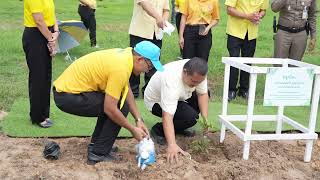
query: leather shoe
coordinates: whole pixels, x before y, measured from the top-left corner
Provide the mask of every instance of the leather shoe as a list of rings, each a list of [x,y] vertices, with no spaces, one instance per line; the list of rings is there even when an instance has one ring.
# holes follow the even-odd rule
[[[118,161],[119,159],[118,157],[110,153],[105,155],[99,155],[95,154],[91,151],[89,151],[88,154],[87,164],[89,165],[93,165],[100,162],[107,162],[114,161]]]
[[[245,99],[248,99],[249,93],[248,95],[248,91],[239,91],[238,94],[238,96],[240,96]]]
[[[115,152],[114,153],[119,151],[118,145],[117,147],[114,143],[111,149],[111,152]],[[93,150],[94,143],[90,143],[88,146],[88,150],[87,148],[88,152],[92,152]]]
[[[155,131],[152,129],[150,131],[151,139],[152,137],[153,141],[160,145],[165,145],[166,144],[166,140],[165,137],[157,135]]]
[[[236,97],[236,92],[234,91],[229,91],[228,94],[228,101],[231,101],[235,99]]]

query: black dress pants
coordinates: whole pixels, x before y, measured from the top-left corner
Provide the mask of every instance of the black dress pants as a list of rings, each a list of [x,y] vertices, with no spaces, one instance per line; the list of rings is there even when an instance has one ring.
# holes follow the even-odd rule
[[[186,25],[185,28],[183,36],[184,36],[183,59],[198,57],[203,59],[207,61],[208,63],[209,54],[211,49],[212,43],[212,38],[211,29],[206,36],[199,35],[199,25],[192,26],[190,25]]]
[[[29,90],[30,112],[29,114],[32,122],[38,124],[48,118],[50,113],[50,95],[52,75],[52,58],[48,49],[47,45],[48,41],[46,39],[36,27],[26,27],[24,30],[22,40],[23,47],[25,54],[28,67],[29,71],[28,84]],[[52,26],[49,30],[53,31]]]
[[[78,94],[64,93],[59,93],[53,87],[54,99],[57,107],[61,110],[68,113],[80,116],[91,117],[98,117],[94,132],[93,131],[91,142],[94,143],[93,150],[94,153],[100,155],[105,155],[109,153],[120,131],[121,127],[108,117],[104,112],[104,102],[105,94],[100,92],[87,92]],[[126,101],[121,109],[122,113],[126,118],[129,112],[129,107]],[[120,102],[120,100],[118,106],[119,110]]]
[[[87,29],[89,30],[89,34],[91,45],[91,46],[95,46],[96,44],[96,24],[95,13],[95,9],[91,9],[90,7],[81,5],[79,3],[78,12],[81,18],[81,20],[84,24]]]
[[[179,37],[180,25],[182,13],[178,12],[177,11],[175,18],[176,22],[175,20],[176,24],[176,26],[178,34],[178,38]],[[183,51],[179,46],[181,55],[183,54]]]
[[[178,101],[178,103],[176,111],[174,115],[173,120],[174,128],[176,133],[182,132],[184,130],[193,126],[197,123],[197,119],[199,118],[200,109],[199,111],[198,98],[196,92],[193,92],[191,97],[185,101]],[[165,136],[163,129],[163,124],[162,122],[160,123],[156,123],[152,128],[152,129],[157,135],[161,136]],[[152,114],[159,117],[162,117],[162,109],[158,103],[156,103],[152,108]]]
[[[162,45],[162,40],[157,40],[155,36],[154,37],[152,40],[136,36],[132,35],[130,35],[130,47],[134,48],[136,44],[137,44],[142,41],[149,41],[153,43],[161,49]],[[133,93],[134,97],[138,97],[139,95],[140,76],[140,75],[137,76],[132,73],[129,82],[130,82],[130,86]],[[153,75],[156,71],[157,70],[153,67],[149,72],[144,75],[145,84],[142,88],[142,94],[144,94],[144,91],[149,81]]]
[[[241,39],[230,35],[228,35],[227,44],[227,48],[229,52],[229,56],[232,57],[240,57],[240,51],[241,53],[241,57],[253,57],[255,52],[256,44],[256,39],[250,40],[248,40],[248,32],[245,37],[245,39]],[[229,91],[237,91],[237,85],[238,81],[239,71],[237,68],[232,67],[230,68],[229,87]],[[247,92],[249,87],[249,73],[248,73],[244,71],[240,71],[240,80],[239,85],[240,83],[239,91],[242,92]]]

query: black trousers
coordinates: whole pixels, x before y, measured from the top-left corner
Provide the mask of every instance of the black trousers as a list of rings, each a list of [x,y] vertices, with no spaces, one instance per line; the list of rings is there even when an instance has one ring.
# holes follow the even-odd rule
[[[175,18],[176,22],[175,20],[178,34],[179,36],[180,26],[180,25],[182,13],[178,12],[177,11]],[[180,52],[182,56],[183,52],[183,51],[180,47]]]
[[[227,44],[227,48],[229,52],[229,56],[232,57],[240,57],[240,51],[241,53],[241,57],[253,57],[255,52],[256,46],[256,39],[250,40],[248,40],[248,32],[245,37],[245,39],[241,39],[230,35],[228,35]],[[230,70],[229,87],[229,91],[237,91],[237,85],[238,81],[239,71],[237,68],[231,67]],[[249,85],[249,73],[248,73],[244,71],[240,71],[240,80],[239,85],[240,83],[239,91],[244,92],[248,91]]]
[[[81,18],[81,20],[84,24],[87,29],[89,30],[89,34],[91,45],[91,46],[95,46],[97,42],[96,41],[96,24],[95,13],[95,9],[91,9],[90,7],[81,5],[79,3],[78,12]]]
[[[200,109],[199,111],[198,98],[196,92],[193,92],[192,96],[188,99],[185,101],[178,101],[178,103],[176,111],[173,118],[173,121],[175,132],[178,133],[184,130],[193,126],[197,123],[197,119],[199,118]],[[162,122],[160,123],[156,123],[152,128],[152,129],[156,134],[160,136],[164,136],[163,126]],[[162,109],[159,104],[156,103],[152,108],[152,114],[159,117],[162,117]]]
[[[183,59],[197,57],[204,59],[208,62],[209,54],[211,49],[212,43],[212,36],[211,29],[206,36],[199,35],[199,25],[191,26],[186,24],[185,28],[183,36],[184,36]]]
[[[162,44],[162,40],[157,40],[155,36],[154,37],[152,40],[136,36],[132,35],[130,35],[130,47],[134,48],[135,46],[135,45],[144,40],[149,41],[153,43],[159,47],[161,50]],[[138,97],[139,95],[140,76],[141,75],[135,76],[137,75],[132,74],[129,81],[131,89],[134,95],[134,97]],[[157,70],[153,67],[148,73],[145,73],[144,78],[145,84],[142,88],[142,94],[144,94],[144,91],[149,81],[153,75],[156,71]]]
[[[39,123],[45,120],[45,118],[49,118],[50,110],[50,95],[52,75],[52,58],[48,49],[47,45],[48,41],[46,39],[36,27],[28,28],[27,26],[24,30],[22,40],[23,47],[25,54],[27,63],[29,70],[28,85],[29,89],[30,111],[30,118],[33,123]],[[49,30],[53,31],[53,28],[49,28]]]
[[[104,102],[105,94],[100,92],[87,92],[78,94],[64,93],[59,93],[53,87],[54,99],[57,107],[61,110],[68,113],[80,116],[91,117],[98,117],[94,132],[93,131],[91,142],[94,143],[93,150],[94,154],[104,155],[109,153],[120,131],[121,127],[108,117],[104,112]],[[121,110],[122,114],[127,117],[129,110],[128,104],[125,102]],[[120,101],[119,100],[118,109],[120,105]]]

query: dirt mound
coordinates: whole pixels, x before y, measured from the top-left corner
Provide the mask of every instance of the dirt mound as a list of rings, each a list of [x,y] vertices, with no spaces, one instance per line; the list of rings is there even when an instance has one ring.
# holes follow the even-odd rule
[[[219,144],[219,133],[213,133],[207,140],[201,137],[189,138],[178,137],[177,141],[180,146],[191,154],[191,160],[189,156],[179,158],[178,164],[170,164],[166,162],[165,151],[165,147],[156,145],[157,157],[157,162],[153,165],[148,167],[143,171],[137,168],[134,147],[137,142],[133,139],[122,139],[115,141],[120,149],[118,153],[121,159],[119,162],[115,163],[108,162],[104,163],[99,163],[93,166],[86,164],[87,153],[86,148],[91,138],[70,138],[50,139],[56,141],[61,146],[61,159],[54,161],[44,159],[42,153],[45,143],[49,139],[38,138],[31,139],[13,138],[9,138],[0,134],[0,179],[112,179],[188,179],[192,180],[213,179],[300,179],[317,179],[320,175],[320,158],[319,154],[320,142],[315,143],[313,153],[313,158],[311,163],[304,163],[303,158],[305,145],[303,141],[295,142],[297,141],[280,142],[276,141],[258,142],[251,142],[250,157],[248,161],[242,160],[242,152],[243,144],[237,137],[228,132],[224,144]]]

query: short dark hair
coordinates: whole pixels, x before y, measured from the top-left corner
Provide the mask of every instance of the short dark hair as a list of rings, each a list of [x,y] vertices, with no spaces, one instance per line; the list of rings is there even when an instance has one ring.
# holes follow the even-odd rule
[[[198,57],[193,57],[184,65],[183,70],[189,75],[193,75],[195,73],[200,74],[198,75],[205,76],[207,74],[208,70],[208,66],[206,61]]]

